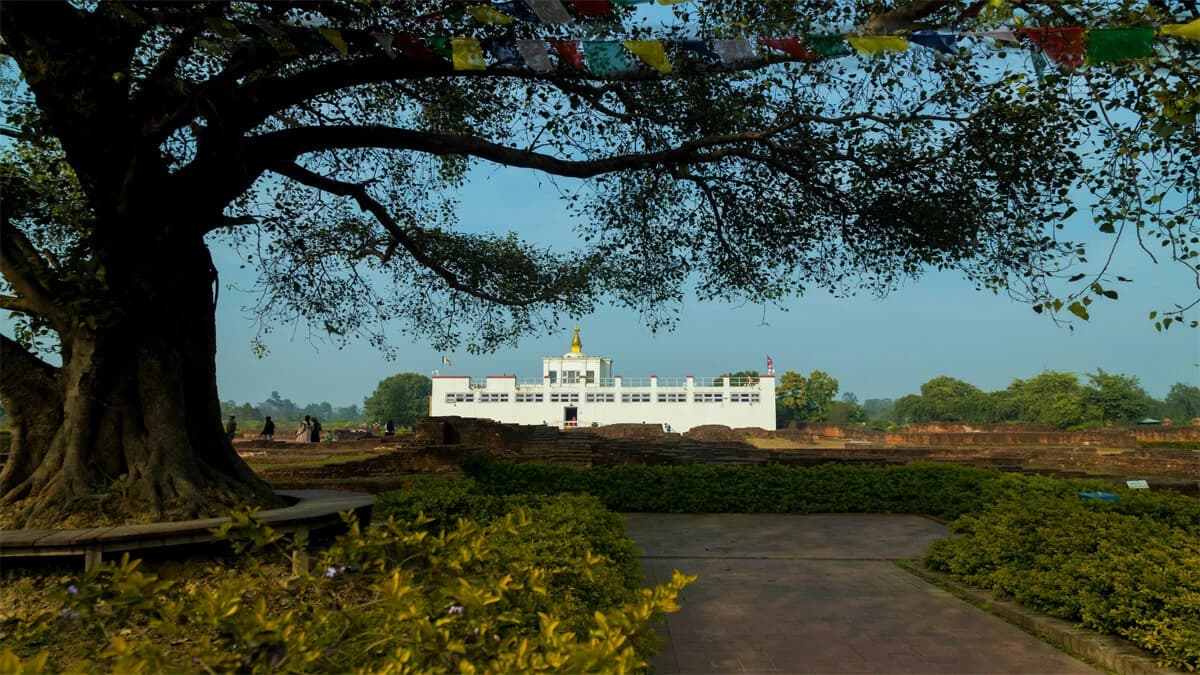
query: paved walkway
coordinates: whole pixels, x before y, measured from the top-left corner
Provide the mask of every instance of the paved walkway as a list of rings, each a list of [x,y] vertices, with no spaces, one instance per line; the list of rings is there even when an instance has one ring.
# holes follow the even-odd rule
[[[947,536],[946,527],[930,519],[908,515],[626,514],[628,532],[643,550],[642,563],[649,583],[664,583],[675,569],[700,577],[680,595],[681,611],[668,616],[659,633],[667,640],[653,665],[657,673],[1093,673],[1094,669],[1030,635],[897,567],[891,560],[918,558],[934,539]]]

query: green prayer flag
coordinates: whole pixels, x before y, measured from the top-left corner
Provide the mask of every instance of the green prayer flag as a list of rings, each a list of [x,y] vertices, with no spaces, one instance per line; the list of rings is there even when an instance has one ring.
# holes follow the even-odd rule
[[[583,41],[583,47],[588,67],[592,73],[600,75],[623,73],[628,72],[634,69],[634,63],[628,58],[621,43],[608,41]]]
[[[1090,29],[1087,34],[1087,59],[1089,63],[1097,63],[1151,57],[1154,53],[1153,42],[1155,31],[1151,26],[1146,28]]]
[[[431,37],[426,41],[431,51],[438,56],[448,61],[452,59],[452,48],[449,39],[444,37]]]
[[[817,54],[822,56],[833,57],[850,55],[852,51],[845,39],[843,35],[809,35],[806,39],[806,43],[809,49]]]

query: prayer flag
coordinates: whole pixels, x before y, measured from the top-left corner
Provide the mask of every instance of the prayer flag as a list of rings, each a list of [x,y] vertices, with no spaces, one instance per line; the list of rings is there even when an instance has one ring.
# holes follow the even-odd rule
[[[1091,63],[1097,63],[1149,57],[1154,55],[1153,43],[1154,29],[1149,27],[1142,28],[1108,29],[1090,29],[1087,34],[1087,60]]]
[[[1034,44],[1038,46],[1049,60],[1067,67],[1078,67],[1082,65],[1083,43],[1082,45],[1083,29],[1079,27],[1070,27],[1066,28],[1045,28],[1025,29],[1019,32],[1020,36],[1029,38]]]
[[[847,35],[845,38],[854,49],[865,55],[877,55],[887,51],[904,51],[908,49],[909,45],[908,41],[903,38],[894,36],[878,35],[865,36]]]
[[[577,41],[554,39],[549,41],[565,62],[577,70],[584,70],[584,55]]]
[[[318,32],[332,45],[337,49],[340,54],[345,55],[348,53],[348,46],[342,35],[341,31],[328,28],[318,28]]]
[[[1186,24],[1166,24],[1161,27],[1161,34],[1196,40],[1200,40],[1200,19],[1198,19]]]
[[[442,360],[442,364],[448,366],[452,365],[451,360],[447,357],[443,357]]]
[[[761,38],[757,40],[758,44],[769,47],[790,56],[806,59],[814,59],[816,55],[801,43],[798,37],[787,37],[785,38]]]
[[[429,47],[433,54],[438,56],[446,60],[452,60],[452,46],[449,40],[444,37],[432,37],[428,39]]]
[[[494,6],[497,10],[506,15],[511,16],[523,22],[536,23],[541,23],[539,18],[523,0],[509,0],[511,1],[495,3]]]
[[[475,5],[477,6],[468,7],[466,11],[476,20],[486,24],[508,24],[514,21],[513,17],[506,15],[487,5]]]
[[[478,40],[474,38],[464,38],[457,37],[451,38],[452,54],[452,62],[455,70],[486,70],[482,49]]]
[[[712,48],[719,56],[722,62],[732,64],[750,62],[760,60],[751,43],[747,40],[712,40]]]
[[[773,374],[773,363],[772,358],[768,355],[766,360],[767,374]]]
[[[517,48],[524,60],[527,67],[537,72],[549,72],[553,71],[554,67],[549,57],[547,45],[543,40],[517,40],[515,43]]]
[[[513,66],[520,66],[525,64],[525,61],[515,42],[512,40],[500,38],[491,38],[483,41],[484,46],[491,58],[492,65]]]
[[[560,0],[525,0],[526,3],[542,23],[553,24],[568,24],[573,23],[573,18],[567,11]]]
[[[634,67],[626,55],[620,43],[609,41],[584,41],[583,45],[587,66],[593,73],[602,75],[624,73],[632,71]]]
[[[994,30],[973,32],[962,33],[961,36],[968,37],[990,38],[1000,41],[1017,43],[1019,40],[1016,33],[1010,29],[998,29]]]
[[[393,42],[393,35],[376,31],[369,34],[375,39],[388,57],[393,59],[396,58],[396,54],[392,46]]]
[[[699,54],[707,58],[715,61],[720,60],[720,56],[709,46],[707,42],[700,40],[678,40],[675,44],[682,48]]]
[[[612,8],[607,0],[570,0],[578,13],[582,16],[602,16],[611,14]]]
[[[946,54],[954,55],[958,53],[957,38],[955,34],[951,33],[939,33],[931,31],[923,31],[910,34],[907,37],[908,41],[937,51]]]
[[[400,50],[404,56],[410,59],[422,61],[432,61],[433,54],[429,47],[416,36],[411,34],[403,33],[394,36],[394,43]]]
[[[626,40],[622,45],[660,73],[669,75],[672,71],[672,67],[667,58],[663,42],[656,40]]]
[[[811,50],[817,54],[828,57],[833,57],[850,55],[852,52],[843,35],[809,35],[806,39],[806,43]]]

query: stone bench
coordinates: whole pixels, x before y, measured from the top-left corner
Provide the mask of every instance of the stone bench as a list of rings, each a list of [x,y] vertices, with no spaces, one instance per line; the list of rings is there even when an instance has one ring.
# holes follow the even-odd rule
[[[83,557],[86,571],[100,565],[106,553],[141,552],[182,545],[215,542],[212,530],[229,521],[229,517],[215,517],[195,520],[71,529],[33,529],[0,531],[0,560],[33,557]],[[340,514],[345,511],[352,511],[363,529],[369,524],[374,501],[370,494],[319,490],[279,490],[276,494],[296,501],[291,506],[258,512],[256,517],[279,533],[303,536],[318,532],[342,529],[344,525]],[[307,552],[302,550],[293,554],[293,570],[307,568]]]

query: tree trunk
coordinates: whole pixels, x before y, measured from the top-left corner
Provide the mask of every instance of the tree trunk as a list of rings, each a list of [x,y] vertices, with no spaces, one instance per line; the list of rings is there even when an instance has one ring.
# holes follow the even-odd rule
[[[54,369],[3,337],[0,395],[11,418],[12,440],[9,457],[0,476],[0,527],[59,527],[187,519],[217,515],[236,504],[264,505],[278,503],[269,487],[240,459],[223,431],[215,372],[215,273],[207,249],[198,235],[189,244],[161,248],[163,255],[122,255],[111,260],[104,278],[106,307],[79,310],[74,328],[61,328],[62,366]]]

